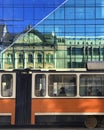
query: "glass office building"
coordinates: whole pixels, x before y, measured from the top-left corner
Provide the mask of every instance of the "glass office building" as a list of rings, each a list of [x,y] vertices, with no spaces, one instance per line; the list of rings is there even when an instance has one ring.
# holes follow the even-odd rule
[[[25,28],[28,26],[28,28],[13,36],[14,39],[10,40],[10,44],[5,42],[5,45],[1,40],[1,68],[5,69],[14,68],[12,69],[19,68],[30,68],[34,69],[41,68],[55,69],[62,68],[60,69],[75,68],[85,68],[88,61],[104,61],[104,0],[60,0],[60,2],[56,1],[55,3],[49,4],[43,6],[41,3],[33,6],[33,8],[31,4],[27,4],[28,6],[18,7],[21,8],[21,14],[20,18],[23,19],[28,18],[26,19]],[[14,27],[14,35],[18,28],[23,28],[21,23]],[[26,8],[29,8],[30,12],[26,14]],[[36,13],[36,9],[38,9],[39,13]],[[9,24],[6,26],[9,27]],[[48,9],[48,11],[45,10]],[[28,14],[31,13],[31,15]]]

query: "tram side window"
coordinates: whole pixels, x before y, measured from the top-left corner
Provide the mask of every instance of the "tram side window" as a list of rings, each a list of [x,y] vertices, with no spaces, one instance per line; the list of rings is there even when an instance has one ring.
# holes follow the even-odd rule
[[[76,75],[72,75],[64,74],[63,75],[57,74],[51,74],[50,76],[49,74],[48,81],[49,87],[48,85],[49,96],[65,96],[69,97],[76,96]]]
[[[92,75],[94,74],[88,74],[86,75],[81,75],[80,78],[80,96],[104,96],[104,75],[96,74]]]
[[[43,74],[37,74],[35,77],[35,96],[40,97],[42,96],[43,98],[46,94],[46,76]]]
[[[1,96],[4,97],[11,97],[13,94],[13,76],[10,74],[3,74],[1,77]]]

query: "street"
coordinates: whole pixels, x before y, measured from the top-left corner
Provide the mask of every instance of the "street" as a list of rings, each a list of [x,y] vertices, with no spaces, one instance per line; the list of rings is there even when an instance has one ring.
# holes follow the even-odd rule
[[[0,130],[21,130],[19,129],[24,130],[104,130],[104,128],[91,128],[77,127],[28,127],[24,126],[26,127],[0,127]]]
[[[24,130],[104,130],[103,128],[95,128],[91,129],[85,128],[0,128],[0,130],[12,130],[10,129],[15,130],[21,130],[19,129]]]

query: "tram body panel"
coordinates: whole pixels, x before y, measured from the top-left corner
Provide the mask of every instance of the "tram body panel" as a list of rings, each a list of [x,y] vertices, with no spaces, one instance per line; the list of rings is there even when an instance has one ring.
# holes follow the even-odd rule
[[[104,81],[104,73],[93,72],[89,72],[85,71],[87,72],[45,72],[33,73],[32,78],[32,97],[31,120],[32,124],[35,124],[37,122],[36,117],[37,116],[46,115],[48,118],[49,116],[48,115],[54,115],[52,116],[61,115],[69,115],[69,119],[70,117],[70,115],[83,115],[104,115],[104,108],[102,105],[104,102],[104,97],[103,99],[104,93],[103,85]],[[66,94],[64,96],[60,95],[60,89],[64,87],[62,86],[64,86]],[[102,95],[97,96],[96,89],[98,89],[99,88],[102,93]],[[92,88],[91,93],[87,92],[89,89],[90,86]],[[45,90],[45,92],[43,95],[39,92],[41,92],[41,90]],[[61,117],[58,118],[60,122],[60,119]]]
[[[6,116],[10,115],[11,117],[11,124],[14,125],[15,123],[15,107],[16,109],[15,103],[15,99],[0,99],[0,116],[5,115],[5,116],[8,115]]]
[[[97,98],[90,99],[92,98],[88,99],[83,98],[83,99],[74,98],[68,99],[70,98],[56,98],[58,99],[51,98],[49,99],[45,98],[43,99],[32,99],[32,116],[31,121],[32,119],[32,124],[36,123],[35,122],[35,118],[34,116],[38,114],[43,115],[47,114],[51,115],[51,114],[55,115],[59,114],[60,115],[99,115],[103,114],[104,116],[104,106],[101,105],[104,104],[104,99],[95,99]]]
[[[1,81],[0,88],[0,121],[1,123],[3,119],[4,123],[3,121],[4,125],[9,124],[7,123],[14,125],[15,123],[15,112],[16,104],[15,100],[16,94],[16,75],[15,73],[7,72],[2,72],[4,73],[0,73],[0,83]],[[1,124],[2,126],[2,123]]]
[[[27,71],[18,71],[14,72],[8,72],[0,73],[0,83],[1,81],[0,88],[0,122],[2,119],[2,117],[7,117],[5,120],[8,118],[9,125],[37,125],[42,123],[61,123],[64,121],[65,124],[74,119],[80,119],[80,115],[83,119],[84,116],[94,115],[97,116],[101,115],[101,118],[104,119],[104,106],[101,104],[104,104],[104,73],[102,72],[74,72],[64,71],[60,72],[54,71],[56,72],[44,71],[35,71],[37,72],[31,71],[31,74]],[[61,94],[64,86],[64,89],[65,95]],[[98,89],[99,89],[101,93],[100,94],[99,92],[97,96]],[[51,121],[47,121],[50,117]],[[90,92],[89,90],[90,87]],[[45,118],[45,122],[44,121]]]

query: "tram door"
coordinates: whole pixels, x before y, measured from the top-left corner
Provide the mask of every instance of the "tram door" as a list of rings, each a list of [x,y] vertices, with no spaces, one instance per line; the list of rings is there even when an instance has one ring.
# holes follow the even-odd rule
[[[16,116],[15,121],[16,125],[30,125],[31,121],[31,74],[26,73],[18,72],[17,76],[16,91]]]

